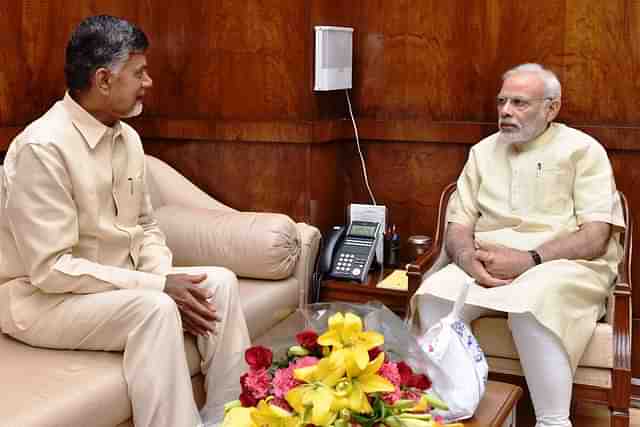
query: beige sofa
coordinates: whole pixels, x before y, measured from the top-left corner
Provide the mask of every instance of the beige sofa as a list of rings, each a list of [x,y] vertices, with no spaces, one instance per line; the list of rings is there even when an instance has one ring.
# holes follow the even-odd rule
[[[308,299],[311,278],[320,240],[320,233],[316,228],[302,223],[295,224],[285,215],[238,212],[218,202],[200,190],[164,162],[147,155],[147,169],[150,192],[158,221],[174,254],[174,265],[225,265],[238,274],[240,298],[252,339],[263,337],[285,317]],[[0,427],[69,427],[132,426],[131,408],[123,375],[121,353],[82,351],[62,351],[33,348],[0,333]],[[199,371],[199,357],[192,338],[185,339],[188,363],[191,369],[195,397],[200,405],[204,400],[203,378]],[[7,306],[0,287],[0,310]]]

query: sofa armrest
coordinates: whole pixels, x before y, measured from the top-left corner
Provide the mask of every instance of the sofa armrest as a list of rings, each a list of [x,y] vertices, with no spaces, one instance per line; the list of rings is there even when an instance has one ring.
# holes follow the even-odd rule
[[[194,208],[172,205],[166,205],[156,210],[155,215],[161,230],[165,233],[168,245],[174,256],[173,264],[177,266],[219,266],[228,268],[240,277],[273,280],[280,280],[291,276],[296,268],[301,251],[301,245],[297,225],[287,216],[282,214],[227,211]]]
[[[299,306],[302,307],[310,302],[312,278],[319,249],[321,238],[321,233],[316,227],[303,223],[297,223],[296,226],[300,239],[300,255],[294,271],[294,277],[297,279],[299,287]]]

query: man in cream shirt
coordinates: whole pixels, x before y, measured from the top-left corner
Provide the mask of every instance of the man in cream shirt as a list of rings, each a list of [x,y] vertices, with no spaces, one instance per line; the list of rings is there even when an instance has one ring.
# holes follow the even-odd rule
[[[0,319],[1,331],[31,345],[50,348],[124,351],[123,370],[132,404],[134,424],[138,427],[190,427],[200,425],[202,421],[192,395],[190,376],[184,353],[183,330],[195,335],[202,359],[201,368],[206,377],[207,405],[214,404],[230,381],[236,382],[242,368],[231,355],[241,354],[250,343],[247,328],[238,300],[236,275],[222,268],[172,270],[172,256],[154,219],[146,184],[144,155],[139,135],[121,119],[139,114],[146,91],[153,85],[146,66],[147,37],[141,30],[124,20],[108,16],[87,17],[75,30],[67,46],[65,69],[68,91],[64,97],[14,139],[5,157],[0,210],[0,282],[4,299]]]
[[[446,251],[452,262],[438,271],[428,275],[412,300],[414,326],[422,333],[449,312],[463,282],[474,279],[466,301],[465,320],[469,322],[492,311],[506,312],[536,412],[537,427],[556,426],[571,426],[569,418],[573,374],[595,327],[595,323],[604,312],[604,303],[617,272],[621,249],[617,239],[619,232],[625,225],[610,163],[603,147],[595,140],[582,132],[554,122],[561,106],[561,87],[556,75],[537,64],[525,64],[506,71],[497,101],[500,130],[472,147],[466,164],[457,182],[457,191],[451,201],[447,219]]]

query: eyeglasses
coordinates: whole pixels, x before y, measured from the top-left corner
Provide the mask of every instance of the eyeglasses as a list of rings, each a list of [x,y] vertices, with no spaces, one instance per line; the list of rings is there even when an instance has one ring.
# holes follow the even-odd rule
[[[496,99],[496,104],[498,108],[505,107],[509,102],[514,108],[518,110],[523,111],[529,108],[533,102],[538,101],[551,101],[554,99],[549,97],[537,98],[510,97],[509,97],[499,96]]]

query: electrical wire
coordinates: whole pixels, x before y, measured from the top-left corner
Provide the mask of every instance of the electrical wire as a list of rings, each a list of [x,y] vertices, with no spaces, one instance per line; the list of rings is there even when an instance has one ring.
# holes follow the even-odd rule
[[[348,107],[351,119],[353,124],[355,136],[356,144],[361,163],[363,176],[365,183],[367,189],[373,205],[377,205],[376,200],[369,184],[368,175],[365,163],[360,144],[357,126],[353,113],[348,89],[345,89],[346,98],[347,98]]]

